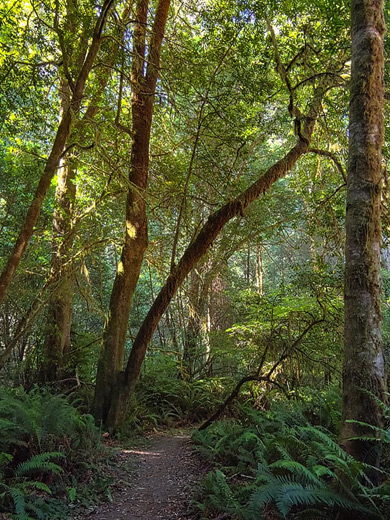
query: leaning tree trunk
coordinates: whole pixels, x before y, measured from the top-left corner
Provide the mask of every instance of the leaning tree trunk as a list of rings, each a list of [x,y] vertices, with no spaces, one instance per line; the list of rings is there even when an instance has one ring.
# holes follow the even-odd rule
[[[101,44],[103,30],[109,13],[115,0],[105,0],[95,26],[90,46],[82,66],[73,87],[73,94],[69,107],[64,114],[59,125],[55,139],[49,156],[32,201],[28,210],[20,232],[12,251],[0,276],[0,302],[3,300],[8,287],[19,264],[36,225],[41,209],[43,201],[50,186],[52,178],[55,174],[74,120],[80,109],[86,82],[88,78]]]
[[[111,295],[108,317],[103,334],[103,344],[99,359],[93,408],[94,419],[106,423],[113,390],[123,366],[126,338],[132,298],[137,284],[145,251],[147,247],[148,239],[145,192],[147,187],[149,167],[149,148],[154,102],[154,95],[158,76],[161,50],[169,8],[170,0],[159,0],[155,16],[152,33],[149,43],[149,51],[147,59],[145,57],[148,8],[148,0],[138,0],[136,10],[134,36],[134,53],[132,71],[132,147],[130,163],[129,188],[126,205],[126,226],[124,243]]]
[[[377,436],[376,431],[360,423],[368,423],[376,428],[384,426],[381,403],[385,398],[385,364],[381,336],[380,289],[380,262],[381,240],[380,214],[381,192],[381,151],[383,140],[383,39],[385,31],[382,0],[352,0],[351,10],[352,38],[352,59],[349,125],[349,165],[347,190],[345,299],[345,337],[343,379],[343,407],[341,441],[348,453],[361,460],[365,460],[375,465],[379,464],[379,450],[373,450],[373,442],[351,439],[358,437]]]
[[[180,260],[171,272],[143,322],[136,337],[124,372],[118,373],[116,382],[112,389],[107,416],[104,422],[107,427],[115,429],[123,423],[131,396],[134,390],[149,343],[162,316],[176,292],[192,269],[208,250],[224,226],[232,219],[237,216],[242,215],[244,210],[255,200],[270,189],[275,182],[285,176],[294,166],[299,159],[308,151],[315,124],[321,109],[324,94],[330,88],[330,84],[326,84],[315,92],[309,115],[305,120],[304,127],[295,146],[280,160],[271,167],[266,173],[239,196],[226,204],[210,216],[193,241],[188,247]]]

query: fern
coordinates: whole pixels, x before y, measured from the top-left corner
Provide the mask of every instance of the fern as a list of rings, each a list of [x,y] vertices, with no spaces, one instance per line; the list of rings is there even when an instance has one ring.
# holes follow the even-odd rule
[[[215,513],[221,513],[226,512],[234,514],[240,514],[241,507],[234,494],[227,482],[226,477],[223,472],[218,470],[208,474],[205,479],[202,486],[203,500],[203,510]]]
[[[63,505],[59,509],[54,491],[61,491],[61,487],[68,488],[70,478],[63,473],[62,460],[66,458],[67,466],[84,478],[91,480],[91,457],[97,459],[104,452],[99,442],[99,432],[95,426],[91,416],[81,414],[64,396],[52,395],[48,391],[36,388],[27,394],[23,389],[6,389],[0,387],[0,426],[2,433],[0,440],[0,509],[14,513],[17,520],[26,520],[31,517],[49,520],[63,516]],[[54,490],[46,484],[50,475],[65,475],[56,481]],[[72,477],[72,486],[77,487],[77,480]]]
[[[231,421],[218,423],[196,437],[211,458],[221,464],[236,477],[233,481],[213,478],[214,500],[208,499],[208,503],[220,508],[217,510],[226,512],[227,494],[226,486],[229,486],[235,500],[240,505],[236,514],[241,517],[258,520],[262,515],[267,516],[271,507],[284,517],[293,513],[294,517],[307,509],[311,510],[314,518],[332,518],[347,511],[354,511],[367,519],[379,518],[377,503],[383,501],[384,491],[365,487],[365,475],[371,466],[356,460],[342,450],[331,433],[323,428],[311,426],[301,417],[285,420],[288,415],[286,409],[259,413],[252,410],[245,420],[245,424],[235,424]],[[243,464],[245,464],[245,474],[257,474],[255,480],[249,483],[244,479],[240,482]],[[333,488],[335,483],[338,491]]]
[[[52,491],[49,487],[49,486],[41,482],[37,481],[29,481],[25,483],[24,482],[24,487],[30,487],[35,489],[46,493],[49,495],[53,494],[52,493]]]
[[[298,475],[301,481],[302,481],[306,484],[310,484],[314,485],[321,486],[321,483],[318,477],[304,465],[296,461],[290,460],[279,460],[269,465],[270,470],[279,469],[286,470],[293,475]]]
[[[18,520],[29,520],[25,507],[26,507],[25,493],[21,489],[17,488],[10,488],[10,494],[12,498],[15,510]]]
[[[252,497],[249,504],[249,510],[250,518],[256,519],[259,512],[268,504],[273,500],[279,512],[285,517],[288,515],[292,508],[297,507],[319,505],[323,505],[329,508],[337,508],[341,510],[356,511],[370,515],[368,518],[373,518],[373,513],[369,510],[357,502],[324,487],[305,486],[299,482],[295,482],[286,477],[273,477],[272,480],[255,492]]]
[[[39,472],[43,473],[50,472],[55,474],[59,474],[63,471],[61,467],[55,463],[51,462],[51,459],[56,458],[62,458],[64,457],[63,453],[57,452],[50,452],[36,455],[18,465],[15,471],[15,477],[20,477],[30,473]]]

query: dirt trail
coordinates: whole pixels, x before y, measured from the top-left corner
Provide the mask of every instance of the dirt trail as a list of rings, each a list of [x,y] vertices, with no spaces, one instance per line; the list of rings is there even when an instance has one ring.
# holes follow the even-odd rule
[[[179,519],[188,520],[194,518],[189,510],[189,502],[193,488],[202,476],[202,466],[198,456],[193,450],[189,435],[184,434],[172,436],[162,435],[153,437],[149,447],[131,450],[121,450],[120,458],[126,463],[130,463],[135,468],[128,477],[130,483],[129,487],[114,495],[112,503],[100,507],[84,518],[88,520],[164,520]]]

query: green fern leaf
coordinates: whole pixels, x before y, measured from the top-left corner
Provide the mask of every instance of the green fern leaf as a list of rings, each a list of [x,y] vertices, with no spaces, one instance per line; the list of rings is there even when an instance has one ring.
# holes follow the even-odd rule
[[[57,474],[61,473],[63,471],[61,467],[55,463],[51,462],[51,459],[62,458],[65,456],[60,452],[49,452],[36,455],[18,465],[15,471],[15,476],[20,477],[32,472],[51,472]]]
[[[269,469],[284,469],[295,475],[299,481],[307,484],[311,484],[316,485],[320,487],[323,485],[316,475],[312,473],[309,469],[302,464],[296,461],[290,460],[279,460],[269,465]]]
[[[16,514],[17,514],[18,520],[28,520],[28,517],[25,508],[26,504],[25,499],[25,495],[22,490],[21,490],[17,488],[10,488],[10,493],[13,501]]]
[[[42,491],[50,495],[52,494],[52,492],[50,488],[45,484],[41,482],[37,481],[30,481],[23,483],[24,485],[24,487],[28,487],[36,489],[40,491]]]

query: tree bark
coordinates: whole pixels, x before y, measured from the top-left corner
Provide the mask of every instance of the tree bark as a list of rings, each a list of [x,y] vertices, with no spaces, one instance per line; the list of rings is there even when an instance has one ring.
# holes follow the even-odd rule
[[[381,403],[385,400],[385,365],[381,334],[380,289],[380,261],[381,239],[380,214],[381,192],[381,150],[383,142],[383,39],[385,31],[382,0],[352,0],[351,10],[352,44],[352,59],[349,125],[349,166],[347,188],[345,293],[345,333],[343,379],[343,409],[340,439],[347,452],[357,458],[375,465],[379,465],[379,450],[373,450],[373,443],[351,438],[378,435],[372,429],[352,421],[364,422],[380,428],[384,425]]]
[[[75,231],[72,225],[72,214],[76,191],[75,180],[76,169],[72,161],[67,160],[60,169],[58,176],[55,201],[56,205],[53,216],[53,246],[51,265],[51,269],[57,288],[52,295],[48,303],[48,310],[45,343],[44,348],[43,377],[44,381],[55,381],[64,367],[66,354],[70,352],[71,342],[71,331],[74,281],[73,266],[70,260]]]
[[[0,276],[0,302],[3,300],[7,289],[20,262],[29,241],[32,235],[40,213],[43,201],[50,186],[52,178],[56,172],[75,117],[80,109],[84,91],[85,85],[97,54],[99,50],[103,31],[108,15],[115,0],[105,0],[102,7],[101,12],[96,23],[91,43],[86,57],[73,87],[72,99],[60,122],[51,152],[48,158],[32,202],[28,210],[20,232],[12,251]]]
[[[96,420],[106,422],[113,390],[123,366],[127,329],[132,299],[138,280],[144,255],[148,242],[148,236],[145,193],[148,181],[149,163],[149,146],[154,104],[154,96],[158,76],[162,43],[171,0],[159,0],[155,16],[152,33],[149,43],[149,51],[147,60],[145,59],[147,18],[148,14],[148,0],[138,0],[136,11],[136,22],[134,32],[134,55],[131,75],[132,81],[132,144],[129,179],[129,188],[126,205],[126,226],[124,243],[111,295],[108,317],[103,334],[103,344],[98,364],[93,410]]]
[[[134,342],[125,371],[119,374],[111,396],[107,418],[104,422],[109,427],[115,429],[124,421],[130,398],[134,390],[149,343],[162,316],[176,292],[190,271],[208,250],[226,223],[236,216],[242,215],[244,210],[255,200],[267,191],[278,180],[286,175],[294,166],[301,156],[308,151],[316,120],[320,112],[322,100],[325,93],[331,86],[329,83],[316,89],[308,115],[305,119],[304,127],[295,145],[282,159],[278,161],[260,178],[235,199],[227,203],[210,216],[193,241],[188,247],[178,263],[171,272],[141,326]]]

